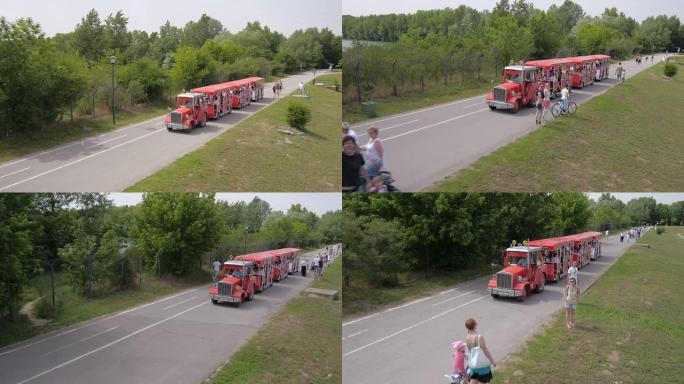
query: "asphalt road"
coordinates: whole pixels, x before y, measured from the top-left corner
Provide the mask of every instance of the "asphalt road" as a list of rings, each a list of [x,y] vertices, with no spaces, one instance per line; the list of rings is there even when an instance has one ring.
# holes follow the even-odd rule
[[[524,108],[515,114],[503,111],[490,111],[485,103],[486,93],[475,97],[381,118],[367,121],[353,126],[354,131],[358,133],[362,144],[368,140],[366,130],[371,126],[376,126],[379,130],[385,152],[384,158],[385,168],[392,172],[396,187],[405,192],[421,191],[459,170],[467,167],[480,158],[536,129],[534,108]],[[575,101],[578,105],[587,100],[602,93],[616,84],[615,71],[616,65],[611,65],[608,79],[582,89],[573,90]],[[650,59],[637,65],[633,60],[623,62],[628,78],[653,64]],[[659,62],[662,55],[655,55],[655,61]],[[547,118],[553,118],[549,113]]]
[[[213,305],[208,296],[209,285],[188,290],[150,303],[44,335],[0,349],[0,383],[61,383],[78,384],[103,383],[178,384],[199,383],[219,367],[272,316],[309,284],[311,275],[305,278],[296,273],[275,284],[238,308],[225,304]],[[306,259],[314,256],[312,252],[305,255]]]
[[[486,276],[453,287],[439,294],[344,322],[342,342],[343,364],[343,383],[355,384],[374,383],[430,383],[447,382],[443,375],[451,373],[453,358],[451,350],[451,341],[464,340],[466,333],[464,323],[467,318],[474,318],[478,324],[478,330],[485,338],[496,363],[501,362],[506,355],[519,349],[530,335],[556,311],[562,308],[562,290],[566,283],[566,279],[555,284],[547,284],[542,294],[533,294],[524,302],[520,303],[512,299],[493,299],[487,291],[487,283],[490,277]],[[582,290],[600,277],[634,242],[620,243],[618,236],[612,236],[602,242],[602,257],[581,269],[578,275],[579,286]],[[581,300],[577,311],[582,312]]]
[[[266,107],[274,101],[270,83],[265,85],[264,98],[217,120],[209,120],[205,127],[195,129],[189,134],[181,132],[168,132],[163,125],[163,116],[115,130],[101,135],[87,138],[68,144],[0,164],[0,192],[57,192],[120,191],[163,168],[182,156],[200,147],[210,140],[253,114]],[[312,71],[282,79],[284,95],[296,90],[300,81],[307,82],[313,78]],[[230,185],[225,185],[225,190],[230,191]]]

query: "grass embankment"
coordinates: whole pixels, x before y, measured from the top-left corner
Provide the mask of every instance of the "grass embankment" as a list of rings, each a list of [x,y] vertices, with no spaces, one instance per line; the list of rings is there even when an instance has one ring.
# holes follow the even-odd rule
[[[213,384],[226,383],[273,383],[294,384],[341,383],[341,301],[301,294],[292,300],[253,337],[234,354],[229,363],[219,370],[208,382]],[[323,277],[315,279],[310,286],[341,291],[341,258],[338,257],[324,273]]]
[[[649,243],[651,248],[632,246],[580,300],[576,314],[577,329],[569,330],[565,327],[564,314],[561,310],[551,325],[533,338],[522,350],[495,372],[495,383],[608,383],[667,383],[680,382],[684,372],[681,358],[684,354],[684,299],[681,294],[684,289],[684,282],[681,278],[684,262],[681,251],[684,246],[684,227],[669,227],[666,233],[658,235],[654,229],[641,238],[640,243]]]
[[[156,103],[137,107],[130,108],[126,111],[117,111],[117,124],[112,126],[112,118],[111,114],[104,115],[93,118],[83,118],[75,119],[73,124],[68,122],[68,116],[64,117],[67,121],[57,123],[34,134],[7,138],[1,138],[0,143],[0,163],[19,157],[46,150],[81,139],[105,133],[115,129],[161,116],[167,113],[167,103]]]
[[[458,100],[476,96],[485,93],[493,86],[486,82],[480,82],[466,87],[453,85],[454,86],[440,86],[429,89],[422,93],[416,92],[401,96],[375,100],[377,117],[387,116]],[[351,123],[358,123],[369,119],[363,112],[359,103],[343,105],[342,121],[347,121]]]
[[[58,309],[49,323],[39,327],[33,326],[25,316],[20,316],[14,321],[0,319],[0,346],[11,344],[43,333],[51,331],[104,315],[116,312],[163,297],[188,288],[210,282],[210,278],[207,272],[198,271],[196,274],[182,279],[167,277],[163,280],[144,274],[141,286],[124,290],[90,299],[75,294],[60,272],[56,274],[55,283],[56,300]],[[30,286],[23,295],[24,303],[30,302],[41,296],[51,304],[51,287],[50,276],[46,274],[32,279]],[[34,313],[37,308],[34,305]]]
[[[345,317],[379,310],[383,307],[433,295],[456,284],[481,276],[493,273],[489,267],[470,269],[431,276],[429,279],[425,279],[423,272],[419,272],[400,274],[398,287],[384,287],[380,288],[371,286],[359,281],[352,281],[352,289],[346,289],[344,293],[343,313]]]
[[[307,89],[310,99],[291,96],[285,97],[241,122],[193,152],[184,156],[160,171],[128,188],[128,191],[293,191],[339,191],[341,187],[340,136],[339,130],[341,93],[327,88],[314,86],[308,82]],[[306,133],[301,136],[289,136],[278,131],[279,127],[287,126],[286,118],[287,106],[294,101],[305,103],[312,111],[312,120],[306,127]],[[317,81],[332,84],[336,78],[341,82],[341,73],[317,76]]]
[[[680,66],[680,73],[671,80],[664,78],[662,63],[642,72],[634,77],[581,105],[575,116],[559,118],[506,146],[480,159],[472,165],[432,188],[437,191],[673,191],[684,190],[684,180],[681,176],[681,170],[684,165],[684,131],[681,127],[684,119],[684,67]]]

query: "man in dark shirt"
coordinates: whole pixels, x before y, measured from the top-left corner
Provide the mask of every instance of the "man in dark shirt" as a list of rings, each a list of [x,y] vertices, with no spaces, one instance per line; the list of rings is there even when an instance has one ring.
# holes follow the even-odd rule
[[[365,163],[362,155],[357,150],[357,145],[353,137],[349,136],[344,136],[342,143],[342,192],[352,192],[359,191],[359,188],[361,180],[360,176],[366,180],[366,185],[370,185],[371,182],[364,166]]]

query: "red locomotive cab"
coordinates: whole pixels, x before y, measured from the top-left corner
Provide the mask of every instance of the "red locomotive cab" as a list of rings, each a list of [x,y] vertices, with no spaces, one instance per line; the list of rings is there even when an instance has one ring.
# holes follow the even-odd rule
[[[519,301],[523,301],[528,297],[531,292],[543,292],[546,280],[546,269],[543,259],[543,250],[541,247],[519,246],[513,246],[506,249],[505,253],[503,270],[497,273],[489,280],[488,289],[490,293],[494,298],[503,297],[514,297]]]
[[[491,90],[488,94],[486,99],[486,103],[491,110],[499,109],[508,110],[515,114],[521,108],[526,105],[533,104],[536,91],[539,87],[538,68],[534,66],[528,66],[514,65],[505,67],[503,73],[502,83]]]
[[[207,117],[207,112],[206,95],[202,93],[185,93],[177,96],[176,103],[176,109],[168,114],[164,119],[164,123],[168,131],[179,130],[189,132],[196,127],[202,127],[206,125]]]
[[[232,303],[238,307],[241,302],[251,300],[255,293],[256,282],[255,275],[256,264],[248,261],[233,260],[224,262],[223,273],[223,277],[209,289],[209,295],[212,303],[216,304],[220,302],[225,302]]]

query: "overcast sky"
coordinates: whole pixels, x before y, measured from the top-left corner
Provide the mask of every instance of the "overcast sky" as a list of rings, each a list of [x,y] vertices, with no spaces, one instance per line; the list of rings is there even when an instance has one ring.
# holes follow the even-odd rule
[[[245,27],[247,22],[259,21],[264,25],[287,36],[297,29],[305,29],[310,27],[329,28],[337,35],[341,35],[341,0],[257,0],[239,1],[217,0],[93,0],[43,0],[21,1],[1,0],[0,15],[12,21],[21,17],[31,17],[41,25],[44,32],[49,36],[62,32],[70,32],[92,8],[96,9],[102,21],[109,15],[121,10],[129,19],[128,30],[157,31],[168,19],[172,25],[181,27],[191,20],[197,20],[205,13],[221,22],[231,32],[237,32]]]
[[[414,13],[418,10],[440,9],[448,7],[455,8],[463,4],[478,10],[492,10],[498,0],[463,0],[459,1],[449,0],[377,0],[373,1],[363,0],[343,0],[342,9],[343,14],[355,16],[373,14],[404,13]],[[586,14],[593,16],[599,16],[606,8],[617,7],[622,12],[640,22],[649,16],[656,16],[662,14],[679,16],[680,21],[684,21],[684,1],[680,0],[622,0],[618,1],[610,0],[575,0],[574,2],[582,6]],[[536,9],[547,10],[551,4],[561,5],[565,0],[531,0]]]
[[[614,196],[620,200],[626,203],[630,200],[642,197],[653,197],[658,203],[669,204],[680,201],[684,201],[684,193],[610,193]],[[592,200],[597,201],[602,194],[603,193],[587,193]]]
[[[242,201],[249,203],[256,196],[268,202],[273,210],[286,212],[292,204],[300,204],[304,207],[320,216],[329,211],[341,210],[341,193],[217,193],[215,197],[219,200],[227,201],[232,203]],[[135,205],[142,201],[142,193],[110,193],[109,198],[113,200],[115,205]]]

